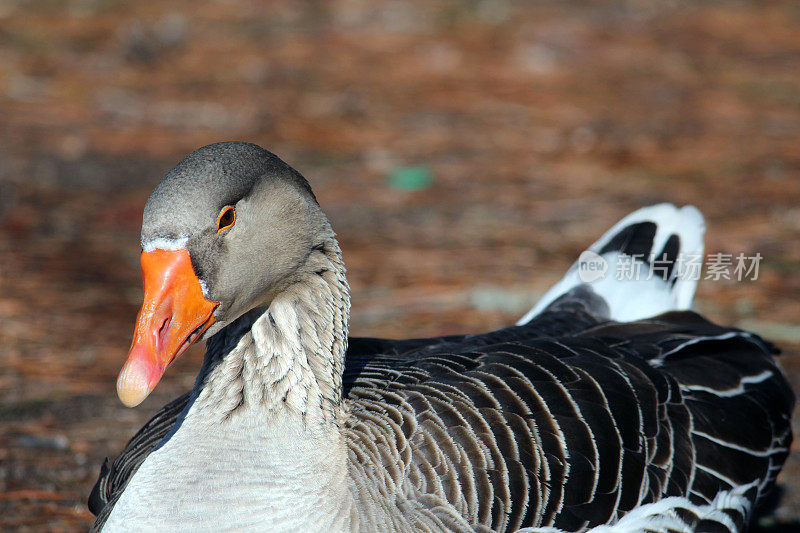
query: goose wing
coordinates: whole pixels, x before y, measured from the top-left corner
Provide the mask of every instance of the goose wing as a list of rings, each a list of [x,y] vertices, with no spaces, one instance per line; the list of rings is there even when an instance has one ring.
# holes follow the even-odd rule
[[[747,507],[730,513],[732,531],[746,522],[752,505],[768,490],[788,453],[793,395],[773,359],[771,346],[754,334],[717,326],[691,312],[671,312],[652,319],[628,323],[607,322],[585,305],[583,311],[572,308],[566,317],[547,311],[526,325],[489,334],[445,339],[437,343],[385,344],[381,355],[354,352],[356,364],[346,367],[345,384],[353,409],[348,425],[353,476],[372,501],[374,525],[398,512],[394,496],[399,490],[430,525],[459,526],[456,517],[463,517],[471,527],[485,526],[497,531],[514,531],[521,527],[552,526],[569,532],[618,520],[631,510],[662,501],[683,502],[675,508],[711,505],[721,492],[746,490]]]

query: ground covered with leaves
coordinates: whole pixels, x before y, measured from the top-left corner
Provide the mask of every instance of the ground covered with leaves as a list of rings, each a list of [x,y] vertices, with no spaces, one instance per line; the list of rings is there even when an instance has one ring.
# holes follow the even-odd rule
[[[800,9],[795,1],[549,1],[524,3],[499,0],[314,1],[124,2],[119,0],[9,1],[0,3],[0,530],[85,530],[93,520],[84,503],[105,455],[114,455],[159,406],[190,387],[203,355],[197,346],[170,369],[150,399],[133,411],[120,406],[113,383],[125,356],[141,296],[138,235],[142,209],[150,189],[186,152],[211,141],[238,139],[256,142],[280,155],[308,178],[340,237],[353,291],[352,334],[403,337],[487,330],[510,324],[530,307],[590,242],[630,210],[661,201],[696,204],[708,217],[707,251],[763,256],[757,281],[701,281],[696,306],[715,321],[756,330],[785,349],[781,360],[797,390],[800,383],[800,202]],[[797,445],[780,480],[784,495],[761,527],[772,530],[800,519],[800,449]]]

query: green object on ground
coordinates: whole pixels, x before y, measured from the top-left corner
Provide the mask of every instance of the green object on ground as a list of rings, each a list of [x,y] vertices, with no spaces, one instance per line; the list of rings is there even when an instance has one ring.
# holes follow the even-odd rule
[[[432,174],[429,168],[422,166],[405,166],[395,168],[389,175],[388,180],[390,187],[406,191],[419,191],[430,187],[433,181]]]

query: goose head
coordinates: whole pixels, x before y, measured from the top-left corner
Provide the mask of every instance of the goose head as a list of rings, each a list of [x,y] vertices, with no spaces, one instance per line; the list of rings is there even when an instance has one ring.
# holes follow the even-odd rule
[[[212,144],[195,150],[167,173],[151,194],[144,209],[141,237],[144,298],[137,320],[131,348],[117,381],[118,397],[130,408],[141,403],[154,388],[168,365],[193,343],[213,335],[251,309],[268,306],[277,294],[313,273],[314,266],[309,259],[313,250],[320,250],[335,237],[307,182],[301,175],[273,154],[256,145],[242,142],[226,142]]]

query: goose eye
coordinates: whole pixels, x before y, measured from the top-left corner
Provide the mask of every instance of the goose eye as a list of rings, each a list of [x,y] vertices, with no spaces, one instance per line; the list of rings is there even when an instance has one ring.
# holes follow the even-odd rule
[[[236,218],[235,209],[231,206],[227,206],[223,208],[218,217],[217,224],[218,229],[217,232],[221,232],[233,226],[235,222]]]

